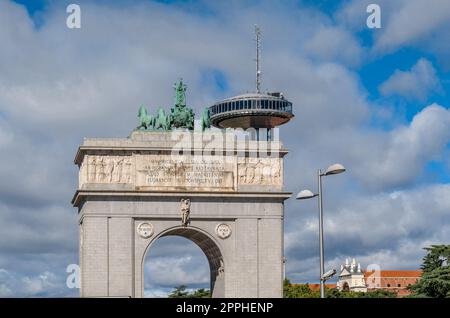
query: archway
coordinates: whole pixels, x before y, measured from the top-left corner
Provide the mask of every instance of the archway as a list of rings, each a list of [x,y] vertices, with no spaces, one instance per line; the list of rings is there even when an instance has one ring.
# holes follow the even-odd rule
[[[344,282],[343,287],[342,289],[344,289],[342,290],[346,292],[350,291],[350,290],[348,282]]]
[[[182,237],[196,244],[205,255],[209,266],[210,278],[210,289],[212,297],[224,297],[225,290],[224,281],[224,259],[221,251],[218,245],[210,235],[200,229],[191,227],[175,227],[161,233],[152,240],[149,244],[144,255],[142,263],[142,277],[145,278],[144,268],[146,260],[151,252],[152,248],[159,239],[170,237]],[[144,289],[144,282],[141,287]]]

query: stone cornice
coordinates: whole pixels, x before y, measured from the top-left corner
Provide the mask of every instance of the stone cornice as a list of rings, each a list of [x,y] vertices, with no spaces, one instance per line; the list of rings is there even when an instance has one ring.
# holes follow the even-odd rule
[[[137,147],[136,146],[130,147],[98,146],[80,146],[77,151],[73,164],[80,165],[86,153],[99,154],[106,152],[127,153],[161,153],[170,154],[173,150],[173,148],[161,147],[151,147],[147,146]],[[258,153],[258,148],[248,148],[243,151],[235,147],[233,148],[223,148],[219,150],[223,155],[230,155],[230,153],[234,155],[241,152],[247,154],[254,153]],[[210,149],[205,150],[201,148],[191,148],[190,153],[201,154],[204,150],[206,155]],[[279,153],[279,157],[284,157],[289,151],[285,148],[273,150]],[[215,151],[216,155],[219,155],[217,150]],[[262,152],[266,152],[265,148]],[[269,149],[266,151],[270,153]]]
[[[292,192],[229,192],[207,191],[185,192],[163,191],[136,191],[132,190],[128,191],[95,190],[94,190],[77,190],[72,199],[71,202],[74,207],[78,207],[84,198],[89,197],[101,197],[110,196],[123,198],[142,197],[202,197],[206,198],[211,197],[218,198],[216,197],[237,199],[240,198],[270,199],[274,200],[283,201],[291,197]]]

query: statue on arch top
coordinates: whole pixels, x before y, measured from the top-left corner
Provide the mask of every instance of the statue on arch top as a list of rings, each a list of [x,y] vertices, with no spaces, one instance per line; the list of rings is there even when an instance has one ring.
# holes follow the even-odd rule
[[[186,86],[181,79],[174,85],[175,93],[175,101],[174,106],[168,114],[161,106],[158,110],[156,116],[148,114],[147,109],[143,106],[140,107],[138,113],[139,124],[135,130],[156,131],[160,130],[165,131],[169,131],[173,129],[183,129],[194,130],[194,119],[195,115],[192,109],[186,106]],[[205,110],[200,119],[202,124],[202,131],[210,127],[209,111]]]
[[[181,78],[177,84],[176,82],[174,86],[175,92],[175,104],[173,108],[171,108],[170,119],[170,128],[186,128],[190,130],[194,130],[194,111],[190,108],[186,107],[186,98],[185,94],[186,90],[186,87]]]
[[[138,130],[151,130],[154,128],[155,122],[155,118],[151,115],[149,115],[146,108],[142,105],[141,105],[138,112],[139,125],[135,128]]]
[[[175,96],[175,107],[179,108],[183,108],[186,107],[186,96],[185,94],[187,87],[183,82],[181,78],[179,81],[179,82],[174,84],[174,88],[176,93]]]

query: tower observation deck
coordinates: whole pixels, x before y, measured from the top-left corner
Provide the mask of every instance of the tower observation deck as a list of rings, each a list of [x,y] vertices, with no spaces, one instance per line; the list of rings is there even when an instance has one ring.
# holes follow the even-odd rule
[[[252,93],[248,93],[232,97],[216,103],[209,107],[210,119],[213,126],[220,128],[241,128],[245,130],[249,128],[253,128],[258,131],[257,137],[261,128],[265,128],[267,132],[267,140],[271,140],[271,129],[286,123],[294,116],[292,110],[292,103],[285,98],[282,93],[278,92],[274,93],[261,93],[260,88],[260,79],[261,75],[260,64],[260,30],[256,25],[255,29],[256,37],[256,92]]]

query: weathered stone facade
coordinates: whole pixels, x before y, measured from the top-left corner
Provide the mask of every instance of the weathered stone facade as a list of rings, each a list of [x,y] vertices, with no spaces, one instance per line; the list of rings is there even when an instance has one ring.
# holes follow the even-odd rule
[[[283,191],[283,157],[287,152],[279,142],[237,140],[235,133],[209,132],[135,132],[129,138],[115,139],[85,139],[76,156],[75,163],[80,167],[78,188],[72,203],[79,209],[81,285],[81,297],[143,297],[143,267],[146,254],[156,240],[161,236],[178,235],[190,239],[200,247],[207,257],[210,266],[212,297],[282,297],[283,261],[283,203],[291,194]]]

